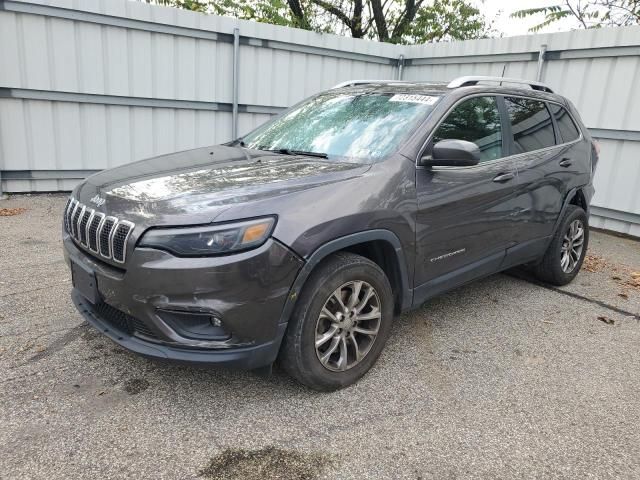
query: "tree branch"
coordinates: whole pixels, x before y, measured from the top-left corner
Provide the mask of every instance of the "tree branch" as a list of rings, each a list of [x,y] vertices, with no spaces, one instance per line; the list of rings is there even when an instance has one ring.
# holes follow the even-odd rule
[[[354,7],[352,19],[351,23],[351,27],[352,37],[357,38],[362,38],[364,35],[362,23],[363,4],[363,0],[354,0]]]
[[[578,3],[577,7],[577,11],[570,5],[569,0],[565,0],[565,3],[567,7],[576,18],[578,19],[585,29],[589,29],[585,21],[582,16],[581,12],[580,11],[580,4]]]
[[[394,28],[391,37],[391,41],[398,41],[406,31],[408,26],[414,19],[418,11],[424,0],[406,0],[405,9],[399,19],[398,22]]]
[[[377,31],[378,39],[380,41],[385,42],[389,40],[389,36],[386,18],[385,20],[384,8],[380,0],[370,0],[370,4],[372,9],[372,12]]]
[[[312,2],[331,14],[335,16],[343,22],[346,26],[351,27],[351,20],[349,16],[344,12],[337,7],[323,0],[311,0]]]
[[[309,23],[305,15],[304,11],[300,2],[300,0],[286,0],[289,6],[293,16],[296,21],[297,25],[303,28],[309,28]]]

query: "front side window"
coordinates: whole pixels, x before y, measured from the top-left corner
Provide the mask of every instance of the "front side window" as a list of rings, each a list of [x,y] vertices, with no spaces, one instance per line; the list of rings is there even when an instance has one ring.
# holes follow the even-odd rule
[[[566,109],[559,105],[555,104],[550,104],[551,110],[556,120],[559,132],[562,138],[562,142],[558,141],[558,143],[569,143],[579,138],[580,134],[578,129]]]
[[[500,115],[495,97],[489,97],[475,97],[464,101],[454,108],[437,129],[433,138],[433,145],[442,140],[464,140],[475,143],[480,148],[480,162],[497,159],[503,157]]]
[[[530,99],[514,97],[506,97],[505,101],[508,113],[510,119],[515,149],[514,154],[524,153],[552,146],[556,144],[552,121],[548,110],[544,102]]]
[[[330,92],[313,98],[294,109],[255,130],[242,139],[246,147],[263,150],[283,150],[309,152],[327,155],[329,159],[340,161],[369,162],[381,159],[398,148],[403,140],[427,117],[439,99],[439,96],[383,93],[356,93]]]

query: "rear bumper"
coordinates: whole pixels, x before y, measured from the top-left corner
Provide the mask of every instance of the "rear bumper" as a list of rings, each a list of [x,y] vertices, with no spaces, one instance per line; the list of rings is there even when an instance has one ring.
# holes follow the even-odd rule
[[[65,259],[94,276],[98,300],[85,298],[87,288],[73,288],[72,299],[77,309],[87,321],[115,342],[133,352],[149,357],[193,363],[218,364],[241,368],[257,368],[275,361],[286,326],[281,320],[283,309],[291,287],[303,261],[279,242],[270,240],[258,249],[224,257],[179,258],[158,250],[139,248],[127,259],[126,270],[115,269],[77,247],[67,234],[63,233]],[[222,321],[221,329],[202,327],[214,318]]]

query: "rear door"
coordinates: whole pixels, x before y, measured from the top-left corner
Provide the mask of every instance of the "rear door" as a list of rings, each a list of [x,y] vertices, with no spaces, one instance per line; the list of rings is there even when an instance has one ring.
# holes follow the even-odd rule
[[[493,95],[468,97],[461,100],[453,107],[436,128],[425,150],[427,154],[436,142],[446,139],[466,140],[476,143],[481,151],[481,160],[478,165],[469,167],[418,167],[416,173],[417,201],[417,262],[415,272],[415,285],[420,287],[416,292],[416,302],[477,276],[495,271],[501,263],[507,247],[513,244],[513,226],[515,202],[516,170],[511,159],[506,158],[503,136],[505,118],[497,97]]]
[[[592,160],[591,151],[593,147],[591,139],[585,139],[582,129],[578,127],[579,123],[575,117],[575,110],[571,114],[569,108],[559,104],[549,102],[548,105],[553,117],[556,129],[556,138],[560,148],[560,159],[557,164],[562,168],[555,170],[558,172],[570,172],[571,176],[568,189],[575,187],[582,186],[590,183],[592,175]]]
[[[509,121],[508,127],[509,147],[513,157],[518,174],[517,207],[517,218],[518,226],[514,239],[520,244],[539,244],[542,249],[546,244],[543,240],[551,235],[572,181],[576,174],[577,160],[574,155],[580,155],[574,148],[580,135],[567,112],[559,105],[538,99],[505,95],[504,102]]]

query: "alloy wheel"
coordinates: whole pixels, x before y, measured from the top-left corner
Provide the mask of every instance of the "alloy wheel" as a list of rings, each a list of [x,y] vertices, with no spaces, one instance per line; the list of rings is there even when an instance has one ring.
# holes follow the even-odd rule
[[[337,288],[325,302],[317,321],[315,331],[315,346],[317,357],[323,366],[332,371],[344,371],[354,367],[362,361],[371,350],[380,329],[382,318],[380,301],[377,292],[369,283],[362,281],[350,281]]]
[[[563,272],[570,273],[575,269],[581,257],[584,245],[585,232],[583,222],[577,218],[570,224],[568,229],[564,236],[561,251],[560,261]]]

